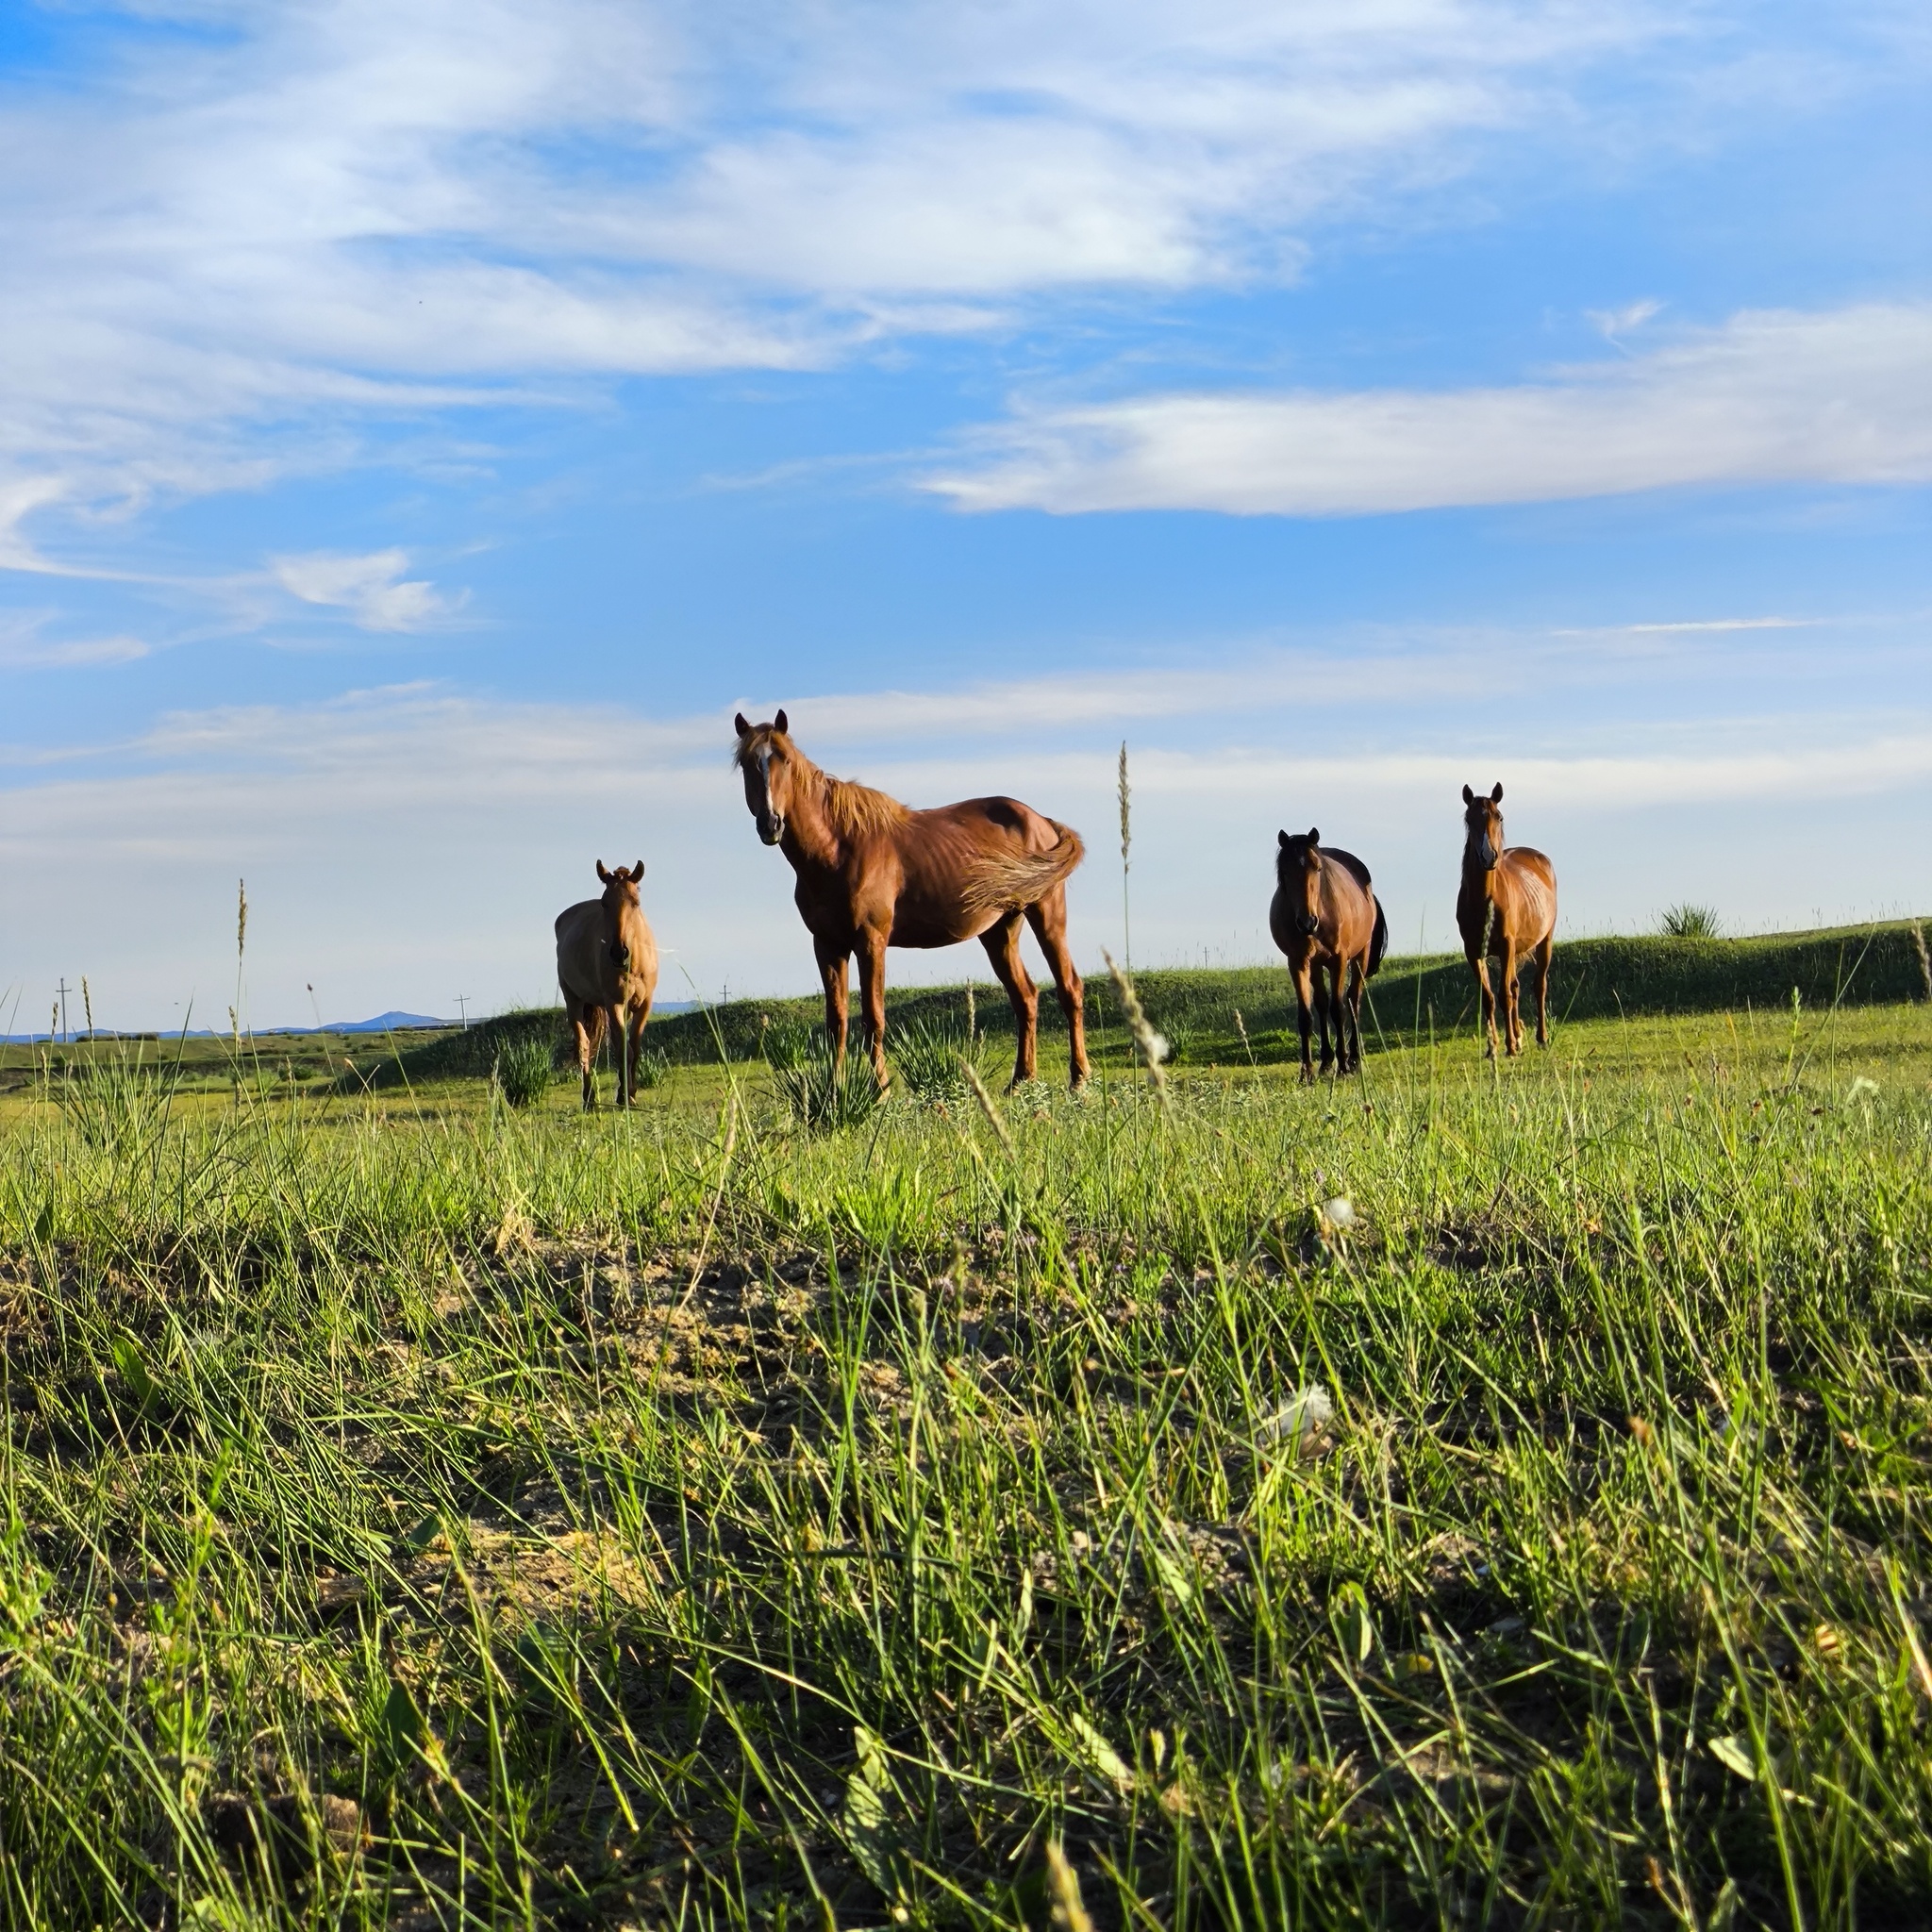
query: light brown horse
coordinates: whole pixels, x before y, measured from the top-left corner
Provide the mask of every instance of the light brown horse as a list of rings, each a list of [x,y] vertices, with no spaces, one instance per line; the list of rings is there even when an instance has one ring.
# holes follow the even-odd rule
[[[884,991],[887,946],[934,948],[979,938],[1013,1008],[1019,1034],[1013,1085],[1035,1077],[1038,994],[1019,951],[1022,923],[1029,924],[1048,963],[1070,1034],[1070,1081],[1076,1090],[1088,1079],[1082,982],[1067,946],[1064,882],[1085,855],[1078,833],[1008,797],[979,798],[927,810],[912,810],[881,791],[828,775],[793,744],[782,708],[772,723],[754,725],[738,714],[735,762],[742,775],[746,801],[765,844],[780,846],[796,874],[794,901],[811,935],[824,993],[827,1032],[834,1058],[842,1062],[847,1040],[847,972],[853,954],[858,960],[864,1036],[876,1080],[887,1086]]]
[[[1375,974],[1387,948],[1387,921],[1365,864],[1346,851],[1321,846],[1318,827],[1304,836],[1279,831],[1276,862],[1277,883],[1270,909],[1270,928],[1276,944],[1289,960],[1296,993],[1303,1082],[1315,1080],[1310,1055],[1311,1013],[1321,1028],[1321,1072],[1358,1072],[1361,1054],[1359,1013],[1365,981]],[[1331,1013],[1337,1039],[1333,1050],[1328,1042]]]
[[[558,974],[580,1069],[582,1107],[589,1111],[596,1106],[594,1058],[608,1026],[618,1066],[617,1106],[627,1108],[633,1101],[643,1034],[654,998],[658,965],[654,937],[641,908],[638,882],[645,871],[641,859],[629,869],[608,871],[600,858],[595,869],[606,889],[601,897],[574,904],[556,919]]]
[[[1487,961],[1498,960],[1506,1009],[1507,1053],[1512,1057],[1522,1052],[1523,1031],[1519,1009],[1518,967],[1534,954],[1538,972],[1537,1041],[1546,1046],[1549,975],[1557,914],[1557,882],[1552,863],[1542,852],[1527,847],[1505,848],[1501,802],[1504,789],[1499,781],[1487,798],[1463,786],[1465,841],[1456,915],[1467,959],[1479,986],[1489,1058],[1496,1054],[1495,999]]]

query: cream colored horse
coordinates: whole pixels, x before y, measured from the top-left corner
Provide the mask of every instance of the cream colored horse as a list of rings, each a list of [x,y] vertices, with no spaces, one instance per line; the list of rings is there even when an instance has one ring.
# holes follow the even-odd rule
[[[596,1107],[594,1058],[608,1025],[618,1063],[618,1107],[628,1108],[633,1100],[643,1031],[653,1004],[658,965],[654,937],[641,908],[638,883],[644,871],[643,861],[611,872],[599,859],[595,871],[606,888],[601,898],[577,903],[559,914],[555,922],[558,980],[573,1033],[581,1078],[582,1105],[587,1111]]]

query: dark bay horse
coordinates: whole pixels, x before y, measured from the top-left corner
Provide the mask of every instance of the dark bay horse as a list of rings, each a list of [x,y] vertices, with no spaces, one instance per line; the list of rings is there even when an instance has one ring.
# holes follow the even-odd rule
[[[746,800],[765,844],[780,846],[796,874],[794,901],[811,935],[824,992],[827,1032],[834,1057],[842,1061],[847,1039],[847,972],[851,957],[858,956],[865,1041],[881,1088],[890,1080],[884,1051],[886,947],[933,948],[979,938],[1015,1012],[1019,1036],[1013,1084],[1036,1075],[1038,994],[1019,951],[1022,923],[1029,924],[1045,957],[1069,1029],[1071,1083],[1077,1090],[1088,1078],[1082,984],[1066,943],[1065,880],[1085,856],[1078,833],[1008,797],[979,798],[927,810],[912,810],[881,791],[828,775],[794,745],[782,709],[771,723],[754,725],[739,715],[734,760],[742,775]]]
[[[1321,847],[1318,827],[1302,836],[1279,832],[1276,860],[1277,886],[1270,908],[1270,929],[1276,944],[1288,958],[1296,992],[1303,1081],[1316,1078],[1310,1057],[1311,1013],[1321,1027],[1321,1072],[1358,1072],[1361,1053],[1359,1013],[1365,981],[1376,973],[1387,947],[1387,921],[1365,864],[1346,851]],[[1328,1042],[1331,1013],[1337,1040],[1333,1050]]]
[[[601,897],[574,904],[555,920],[558,979],[580,1068],[582,1107],[588,1111],[596,1106],[594,1057],[608,1025],[617,1065],[619,1108],[632,1105],[643,1034],[654,998],[658,965],[654,937],[641,908],[638,882],[644,873],[643,861],[611,872],[599,859],[595,871],[606,888]]]
[[[1467,958],[1479,986],[1489,1058],[1496,1054],[1495,999],[1487,961],[1498,960],[1506,1009],[1507,1053],[1513,1057],[1522,1051],[1518,976],[1521,961],[1534,954],[1538,967],[1537,1041],[1546,1046],[1548,989],[1557,911],[1557,882],[1552,863],[1542,852],[1527,847],[1506,848],[1500,804],[1504,789],[1499,781],[1487,798],[1463,786],[1465,841],[1456,917]]]

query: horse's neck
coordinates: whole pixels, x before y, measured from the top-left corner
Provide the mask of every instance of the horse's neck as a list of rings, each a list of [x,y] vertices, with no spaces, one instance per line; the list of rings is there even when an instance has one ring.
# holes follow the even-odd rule
[[[1484,867],[1474,857],[1466,855],[1462,869],[1462,895],[1478,903],[1485,901],[1498,901],[1497,875],[1500,866],[1500,858],[1496,868]]]
[[[808,780],[799,787],[786,817],[784,848],[794,868],[837,869],[842,858],[841,842],[826,809],[825,795],[829,781],[814,766]]]

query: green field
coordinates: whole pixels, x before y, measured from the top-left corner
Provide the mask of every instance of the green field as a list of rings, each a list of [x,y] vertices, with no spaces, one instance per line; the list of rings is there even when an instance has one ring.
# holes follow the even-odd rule
[[[574,1075],[519,1110],[486,1077],[508,1041],[555,1034],[545,1013],[360,1056],[125,1042],[8,1058],[0,1105],[0,1307],[7,1331],[0,1589],[0,1896],[16,1925],[1112,1925],[1890,1927],[1932,1922],[1932,1007],[1900,930],[1558,957],[1556,1047],[1501,1066],[1480,1059],[1454,970],[1392,961],[1361,1081],[1303,1090],[1290,1079],[1283,975],[1147,974],[1149,1010],[1182,1048],[1164,1094],[1130,1067],[1117,1007],[1094,988],[1099,1078],[1075,1100],[1050,1033],[1039,1087],[986,1108],[944,1066],[963,1032],[963,992],[907,994],[902,1092],[839,1130],[811,1130],[784,1099],[809,1008],[765,1003],[654,1027],[667,1058],[632,1116],[576,1114]]]

